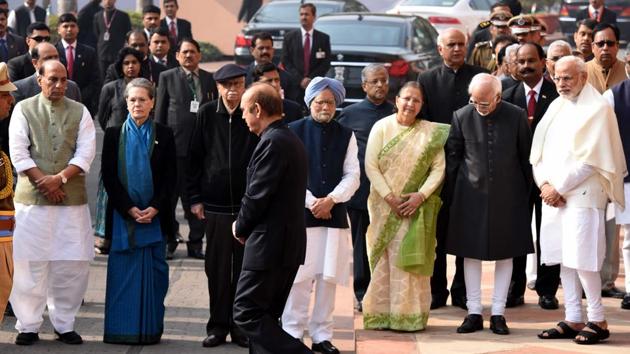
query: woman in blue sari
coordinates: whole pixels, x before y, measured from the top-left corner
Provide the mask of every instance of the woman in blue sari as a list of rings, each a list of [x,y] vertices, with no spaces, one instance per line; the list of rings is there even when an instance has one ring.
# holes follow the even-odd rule
[[[104,185],[109,197],[107,208],[111,210],[113,217],[106,223],[106,233],[111,236],[111,245],[108,263],[105,310],[104,342],[124,344],[153,344],[159,342],[163,331],[164,301],[168,287],[168,266],[165,260],[165,235],[174,235],[170,211],[176,176],[175,163],[175,149],[173,133],[168,127],[155,123],[150,115],[154,102],[154,88],[151,82],[141,77],[128,82],[124,94],[129,113],[122,126],[107,128],[104,138],[101,169]]]

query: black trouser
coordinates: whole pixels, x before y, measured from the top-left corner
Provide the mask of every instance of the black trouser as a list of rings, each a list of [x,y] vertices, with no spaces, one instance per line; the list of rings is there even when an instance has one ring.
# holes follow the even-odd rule
[[[446,241],[449,220],[447,206],[443,206],[438,215],[436,234],[437,243],[436,250],[436,258],[434,264],[434,270],[431,279],[431,292],[433,298],[447,298],[449,294],[447,287],[448,283],[447,278],[447,270]],[[466,297],[466,290],[464,278],[463,257],[456,257],[456,271],[451,286],[451,297]]]
[[[370,222],[367,210],[348,208],[348,213],[351,225],[353,248],[353,267],[354,279],[353,286],[356,299],[361,303],[368,287],[370,280],[370,271],[366,247],[366,232]]]
[[[205,213],[207,240],[205,259],[205,272],[207,276],[210,301],[210,317],[206,328],[208,334],[212,333],[222,336],[233,330],[232,308],[237,284],[241,270],[244,247],[232,235],[232,224],[236,216]]]
[[[530,197],[530,207],[529,211],[530,215],[535,211],[536,232],[537,268],[536,291],[539,296],[547,295],[551,296],[555,296],[560,282],[560,265],[547,266],[540,264],[540,235],[541,215],[542,201],[540,197],[538,188],[534,187],[534,191]],[[524,295],[526,287],[526,263],[527,255],[513,258],[513,270],[510,289],[508,297],[519,297]]]
[[[312,353],[301,341],[291,336],[281,328],[278,320],[281,316],[298,268],[296,267],[278,268],[258,271],[248,270],[243,270],[240,276],[233,308],[234,314],[234,321],[238,328],[249,338],[250,344],[249,353],[266,353],[270,354],[289,353],[293,354]]]
[[[195,250],[199,252],[202,248],[203,239],[205,232],[205,223],[203,220],[199,220],[191,211],[190,201],[186,192],[185,182],[187,159],[184,157],[178,157],[177,160],[178,175],[176,185],[176,190],[173,196],[172,204],[173,208],[172,215],[174,219],[175,231],[179,231],[179,224],[176,219],[175,212],[177,201],[181,198],[184,215],[189,225],[190,231],[188,237],[187,247],[189,251]],[[177,246],[175,237],[172,237],[169,245],[173,250]]]

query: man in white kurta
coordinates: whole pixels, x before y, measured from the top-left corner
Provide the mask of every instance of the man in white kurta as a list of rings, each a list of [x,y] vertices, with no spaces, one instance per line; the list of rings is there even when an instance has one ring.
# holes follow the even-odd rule
[[[604,216],[608,199],[624,208],[623,179],[627,171],[615,115],[611,108],[598,92],[588,83],[584,62],[578,58],[570,56],[561,59],[556,63],[554,79],[560,96],[551,104],[534,134],[530,159],[543,201],[541,233],[541,263],[549,265],[561,264],[561,280],[563,285],[565,305],[565,320],[555,328],[545,331],[538,336],[542,339],[575,337],[577,344],[592,344],[609,337],[601,297],[600,272],[605,253]],[[588,323],[584,325],[581,309],[582,288],[586,294]]]
[[[16,328],[19,332],[15,344],[28,345],[38,340],[37,334],[42,323],[44,308],[48,307],[49,316],[59,340],[69,344],[81,344],[81,338],[74,330],[74,321],[87,287],[89,264],[94,255],[90,216],[85,187],[85,177],[95,156],[95,131],[92,119],[87,109],[81,104],[63,97],[67,84],[65,67],[59,61],[48,61],[43,66],[38,81],[42,89],[42,93],[17,104],[13,112],[9,129],[11,158],[18,173],[15,202],[16,212],[16,227],[14,233],[14,284],[10,298],[17,319]]]
[[[301,338],[308,323],[309,334],[313,343],[313,351],[325,353],[339,353],[331,342],[333,333],[333,315],[336,284],[347,285],[350,269],[348,261],[352,256],[350,244],[350,232],[345,202],[349,201],[359,186],[360,170],[358,159],[358,146],[353,132],[332,119],[335,113],[336,106],[344,101],[345,91],[341,83],[332,79],[317,77],[311,81],[305,92],[305,102],[310,108],[311,115],[301,120],[292,123],[288,126],[298,135],[305,145],[309,160],[309,173],[305,201],[305,211],[307,242],[305,262],[298,270],[282,316],[282,325],[284,330],[296,338]],[[308,309],[314,282],[315,284],[315,302],[310,320],[308,320]]]

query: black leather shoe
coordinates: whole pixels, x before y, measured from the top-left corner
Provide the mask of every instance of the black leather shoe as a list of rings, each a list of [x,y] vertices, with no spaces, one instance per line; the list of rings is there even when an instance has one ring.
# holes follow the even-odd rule
[[[57,336],[57,340],[67,344],[75,345],[84,343],[81,337],[77,332],[73,331],[68,332],[61,334],[59,332],[55,331],[54,332]]]
[[[18,345],[31,345],[38,341],[39,339],[38,333],[26,332],[22,332],[17,335],[17,336],[15,340],[15,344]]]
[[[188,257],[194,258],[197,259],[205,259],[205,257],[202,251],[200,250],[188,250]]]
[[[312,348],[313,351],[328,354],[338,354],[340,353],[338,349],[329,341],[322,341],[324,342],[317,343],[313,343]]]
[[[493,315],[490,319],[490,329],[491,329],[493,333],[501,335],[508,335],[510,332],[505,320],[504,316],[500,315]]]
[[[543,309],[550,310],[554,310],[559,308],[558,300],[555,296],[549,295],[543,295],[539,297],[538,305]]]
[[[458,296],[451,294],[451,301],[453,306],[459,307],[464,310],[467,310],[467,304],[466,306],[467,299],[465,295],[463,296]]]
[[[432,296],[432,299],[430,309],[432,310],[440,308],[446,306],[447,299],[446,297],[438,296]]]
[[[248,337],[242,334],[235,332],[230,332],[231,342],[239,346],[244,348],[248,348],[249,346],[249,341]]]
[[[167,249],[165,259],[168,260],[173,260],[174,258],[174,253],[168,250]]]
[[[626,292],[624,297],[621,303],[621,308],[623,309],[630,310],[630,292]]]
[[[601,296],[604,297],[616,298],[620,299],[624,298],[625,293],[613,286],[612,288],[606,290],[602,290],[601,292]]]
[[[482,315],[476,314],[470,314],[466,316],[462,325],[457,328],[457,333],[471,333],[483,329],[483,319]]]
[[[356,310],[361,313],[362,313],[362,301],[358,301],[357,303]]]
[[[520,296],[516,297],[508,296],[506,300],[506,308],[511,308],[523,305],[524,303],[524,296]]]
[[[212,333],[211,333],[203,340],[202,345],[204,347],[215,347],[219,345],[224,344],[226,341],[226,336],[224,335],[219,335]]]

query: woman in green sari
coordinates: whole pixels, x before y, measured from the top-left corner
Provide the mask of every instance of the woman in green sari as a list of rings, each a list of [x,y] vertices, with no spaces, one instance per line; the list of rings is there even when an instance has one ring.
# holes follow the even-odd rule
[[[444,147],[449,131],[449,125],[434,123],[415,118],[421,110],[423,95],[417,82],[408,82],[400,90],[396,98],[397,113],[382,119],[373,126],[366,146],[365,169],[371,184],[368,206],[371,223],[367,232],[367,247],[372,279],[363,301],[364,329],[390,329],[404,331],[417,331],[426,328],[431,301],[430,283],[435,255],[435,228],[437,216],[441,203],[439,193],[444,176],[445,164]]]

